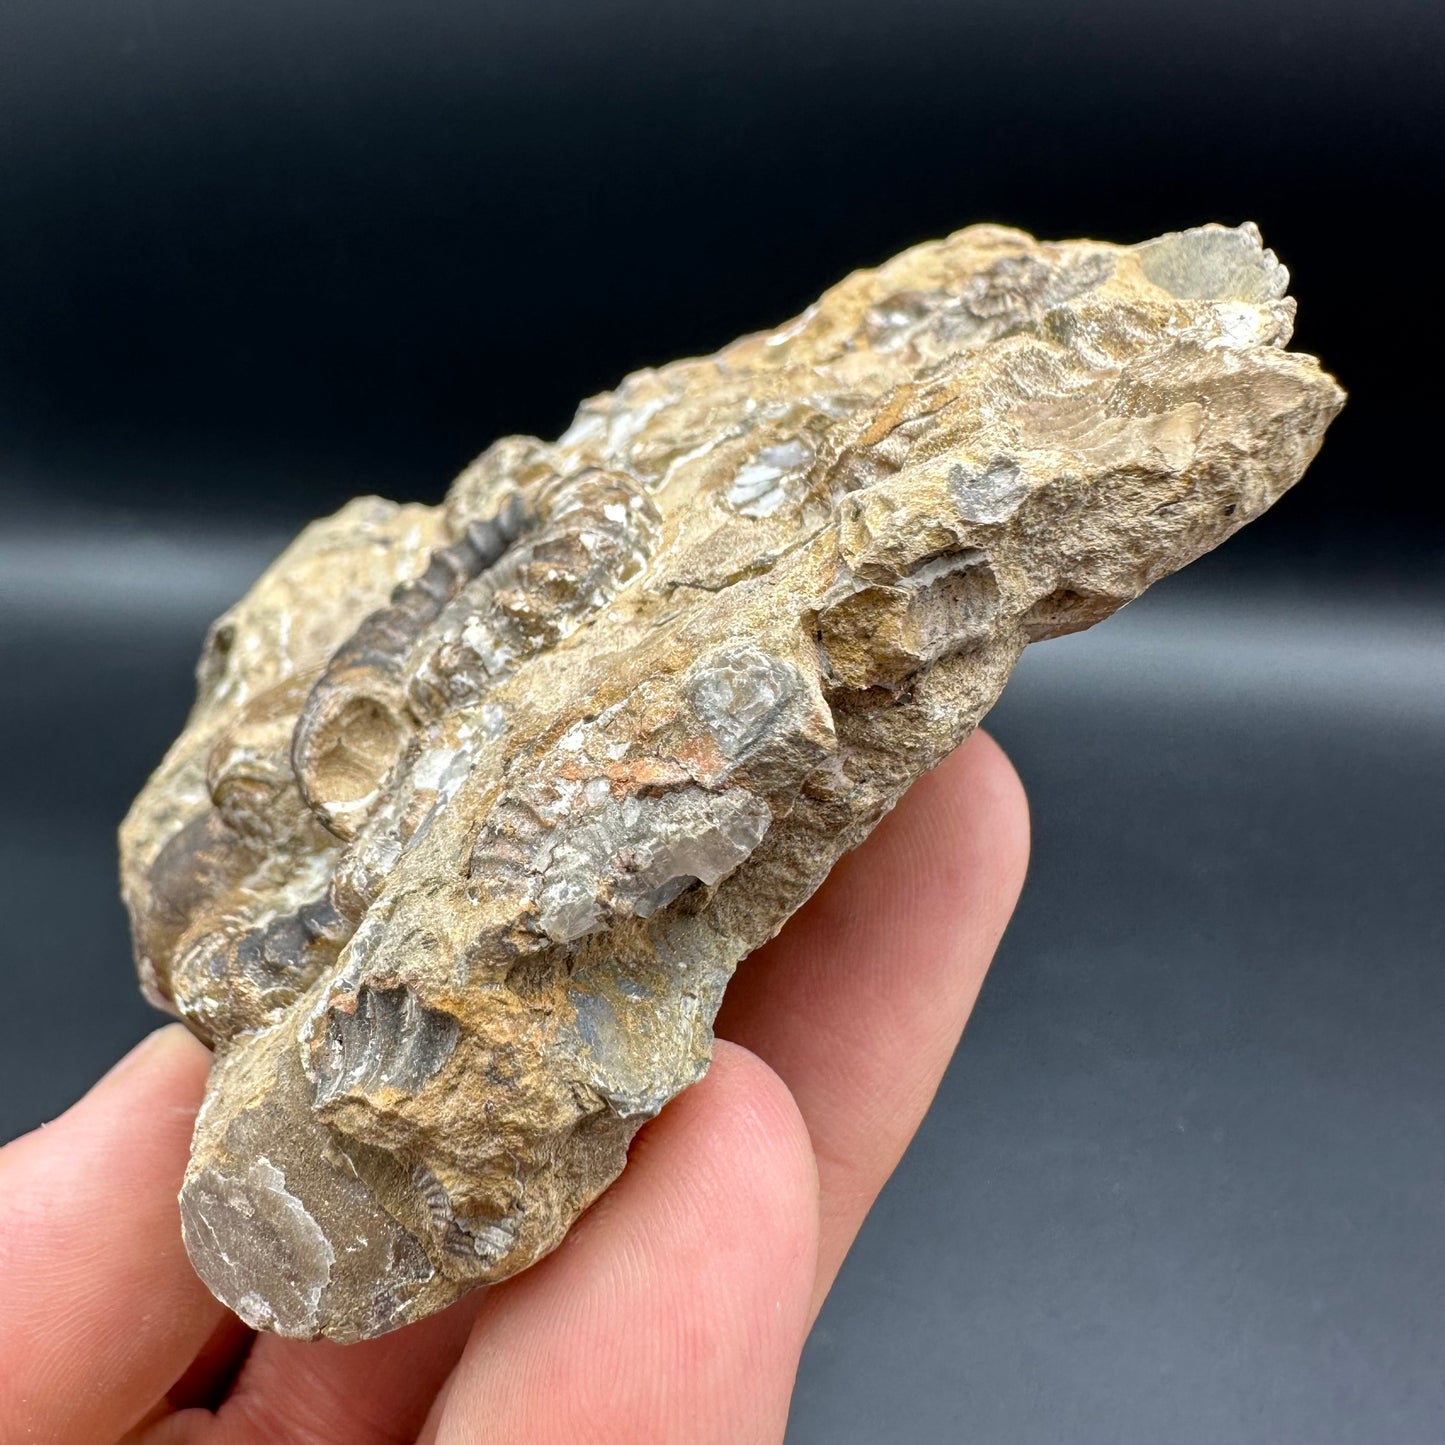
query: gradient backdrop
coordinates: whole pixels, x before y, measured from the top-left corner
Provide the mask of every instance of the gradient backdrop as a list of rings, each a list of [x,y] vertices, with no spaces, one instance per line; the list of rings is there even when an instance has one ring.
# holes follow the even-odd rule
[[[846,270],[976,219],[1127,241],[1206,220],[1256,220],[1295,276],[1299,347],[1319,353],[1353,398],[1304,483],[1259,524],[1098,631],[1032,650],[991,722],[1031,790],[1036,854],[1025,897],[937,1105],[861,1238],[805,1354],[790,1442],[1426,1442],[1445,1438],[1445,969],[1445,661],[1438,419],[1440,243],[1431,215],[1445,176],[1445,8],[1434,1],[886,0],[466,3],[448,0],[0,0],[0,982],[0,1139],[54,1115],[154,1020],[135,995],[114,876],[113,825],[182,722],[201,633],[300,524],[362,490],[429,501],[495,434],[560,431],[577,400],[637,366],[704,350],[793,313]]]

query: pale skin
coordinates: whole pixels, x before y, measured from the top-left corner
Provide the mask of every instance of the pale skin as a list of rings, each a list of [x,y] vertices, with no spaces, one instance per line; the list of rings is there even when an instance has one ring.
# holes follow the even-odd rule
[[[514,1280],[466,1299],[441,1315],[372,1342],[344,1347],[253,1334],[212,1298],[190,1268],[181,1241],[176,1198],[209,1057],[178,1024],[149,1036],[60,1119],[0,1149],[0,1440],[50,1445],[369,1445],[564,1442],[568,1445],[750,1445],[781,1440],[802,1345],[861,1223],[924,1117],[1022,886],[1028,851],[1027,809],[1018,779],[998,746],[979,733],[913,790],[768,947],[746,961],[728,992],[711,1072],[640,1133],[623,1176],[547,1259]]]

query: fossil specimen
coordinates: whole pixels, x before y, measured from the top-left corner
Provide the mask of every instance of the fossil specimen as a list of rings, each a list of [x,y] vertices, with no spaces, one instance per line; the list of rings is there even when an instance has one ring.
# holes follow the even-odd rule
[[[1089,626],[1257,516],[1303,473],[1343,395],[1312,358],[1285,351],[1293,314],[1286,274],[1252,228],[1205,227],[1136,245],[1042,244],[1015,230],[980,225],[847,278],[795,321],[702,358],[641,372],[584,405],[558,442],[504,438],[460,476],[438,509],[361,499],[308,528],[208,635],[190,721],[122,826],[123,879],[144,989],[216,1049],[181,1201],[186,1245],[206,1284],[253,1326],[348,1341],[396,1328],[537,1260],[621,1169],[634,1131],[708,1067],[713,1014],[737,961],[771,936],[915,779],[963,740],[995,700],[1025,643]]]

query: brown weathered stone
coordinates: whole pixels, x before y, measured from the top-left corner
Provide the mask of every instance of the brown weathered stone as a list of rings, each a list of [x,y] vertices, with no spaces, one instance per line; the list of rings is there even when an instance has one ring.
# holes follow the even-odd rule
[[[361,499],[307,530],[208,636],[193,716],[122,827],[124,889],[147,996],[180,1014],[217,1052],[181,1200],[187,1248],[208,1285],[249,1323],[290,1335],[361,1339],[419,1318],[538,1259],[621,1170],[633,1132],[708,1067],[713,1014],[737,961],[770,937],[917,778],[962,741],[994,702],[1025,643],[1089,626],[1245,524],[1300,477],[1343,397],[1313,359],[1285,351],[1293,313],[1284,272],[1253,229],[1203,228],[1125,248],[1086,241],[1046,246],[1017,231],[980,225],[845,279],[797,320],[706,357],[639,373],[584,406],[558,442],[504,438],[461,475],[439,509]]]

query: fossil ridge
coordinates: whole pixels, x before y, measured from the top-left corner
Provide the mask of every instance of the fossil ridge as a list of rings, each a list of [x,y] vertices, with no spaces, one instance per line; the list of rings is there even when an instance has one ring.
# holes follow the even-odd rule
[[[1025,643],[1090,626],[1263,511],[1303,473],[1344,396],[1312,358],[1291,353],[1287,274],[1252,228],[1203,227],[1132,246],[1038,242],[1017,230],[977,225],[843,280],[794,321],[701,358],[641,372],[585,404],[557,442],[506,437],[469,466],[436,509],[362,498],[308,528],[207,635],[192,716],[122,826],[122,877],[143,988],[216,1050],[180,1202],[187,1250],[209,1288],[251,1325],[298,1337],[367,1338],[424,1316],[544,1255],[622,1168],[634,1131],[707,1069],[714,1013],[737,962],[770,937],[909,786],[964,739],[995,701]]]

